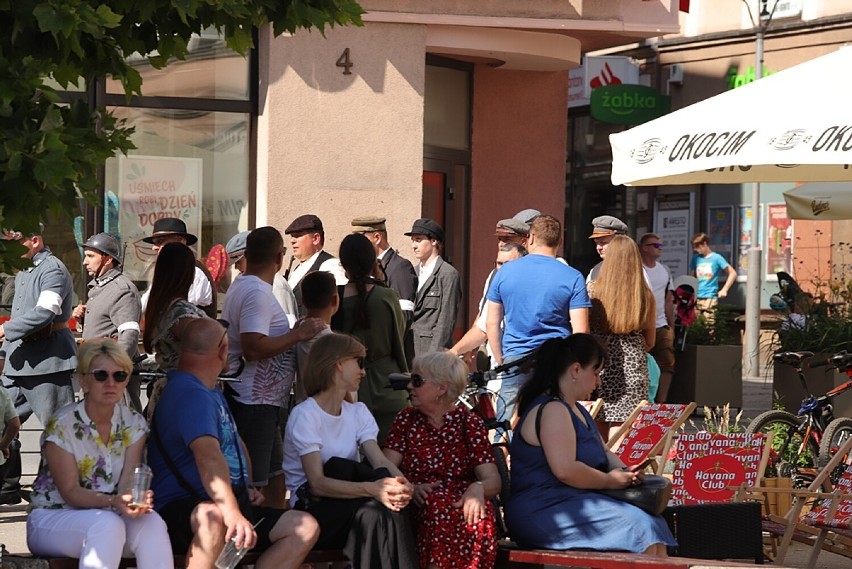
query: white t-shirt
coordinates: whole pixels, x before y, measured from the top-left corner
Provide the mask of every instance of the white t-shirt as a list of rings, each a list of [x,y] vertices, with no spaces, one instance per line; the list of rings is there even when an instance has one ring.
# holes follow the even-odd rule
[[[662,263],[657,262],[653,268],[643,265],[646,277],[654,296],[656,304],[656,328],[668,325],[665,313],[665,302],[666,290],[673,290],[673,284],[669,272]]]
[[[284,278],[281,274],[276,273],[274,277],[273,286],[273,294],[287,316],[292,328],[298,318],[298,307],[294,293],[288,282]]]
[[[302,456],[319,451],[323,464],[333,456],[357,461],[360,446],[366,441],[378,439],[378,425],[364,403],[351,403],[343,401],[340,415],[331,415],[323,410],[311,396],[293,409],[288,419],[285,433],[283,465],[287,487],[290,492],[290,505],[295,505],[297,499],[296,490],[308,480],[301,461]]]
[[[273,337],[283,335],[291,330],[289,320],[272,292],[272,285],[253,275],[239,275],[229,287],[221,317],[230,323],[227,333],[229,342],[229,370],[234,371],[243,352],[240,340],[240,333],[258,333]],[[270,358],[246,363],[238,381],[229,384],[237,391],[237,401],[249,405],[263,404],[285,406],[288,399],[295,372],[295,351],[291,349]]]

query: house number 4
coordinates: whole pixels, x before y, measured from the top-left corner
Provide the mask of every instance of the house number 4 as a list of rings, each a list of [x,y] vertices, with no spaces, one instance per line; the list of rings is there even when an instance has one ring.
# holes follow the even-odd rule
[[[350,61],[350,49],[346,48],[337,60],[335,66],[344,68],[343,74],[348,75],[352,74],[350,68],[353,67],[354,63]]]

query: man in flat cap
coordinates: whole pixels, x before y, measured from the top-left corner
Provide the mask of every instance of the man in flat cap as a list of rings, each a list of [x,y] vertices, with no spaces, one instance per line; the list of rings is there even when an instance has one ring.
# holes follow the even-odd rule
[[[592,222],[593,226],[593,232],[588,238],[594,240],[597,252],[602,260],[594,266],[586,278],[586,283],[596,280],[602,264],[602,261],[605,257],[606,249],[608,245],[616,235],[626,235],[628,231],[628,227],[624,222],[617,218],[609,215],[605,215],[594,218]]]
[[[191,247],[197,243],[198,239],[195,235],[188,233],[185,221],[175,218],[164,217],[155,221],[153,228],[152,235],[142,239],[142,241],[152,245],[152,250],[158,255],[163,246],[174,241]],[[212,278],[204,264],[196,260],[194,279],[189,291],[187,300],[200,308],[211,318],[217,318],[217,308],[216,288]],[[144,314],[151,287],[142,294],[142,313]]]
[[[310,272],[319,271],[325,271],[333,274],[338,285],[345,285],[348,281],[342,266],[337,258],[323,250],[324,244],[324,231],[322,222],[316,215],[306,214],[296,218],[285,230],[285,234],[289,235],[292,252],[292,256],[285,276],[295,295],[299,310],[299,317],[304,316],[306,312],[301,301],[302,295],[300,285],[304,276]],[[298,261],[298,265],[293,267],[293,261]]]
[[[418,286],[415,303],[412,327],[414,338],[414,350],[416,355],[442,350],[452,345],[452,336],[461,300],[460,276],[456,270],[442,259],[440,255],[444,240],[444,230],[438,223],[431,219],[422,218],[415,221],[410,232],[404,234],[411,237],[414,254],[419,262],[416,268],[418,276]]]
[[[413,311],[417,288],[417,275],[411,262],[402,256],[389,245],[384,217],[368,216],[353,219],[351,223],[353,227],[352,232],[364,234],[372,243],[386,277],[386,284],[397,292],[400,299],[400,305],[409,320]]]
[[[487,291],[498,269],[505,263],[519,258],[527,254],[526,246],[529,233],[529,221],[540,215],[539,210],[527,209],[519,212],[511,218],[498,221],[495,230],[495,235],[498,249],[494,267],[488,275],[484,285],[482,297],[480,301],[477,315],[471,327],[459,341],[449,350],[457,355],[463,355],[479,347],[487,341],[486,328],[486,316],[485,308]],[[490,358],[491,353],[490,346],[487,351]]]
[[[84,340],[108,337],[114,338],[132,360],[138,353],[138,345],[140,333],[141,303],[138,288],[121,270],[122,251],[119,240],[111,234],[100,233],[90,237],[83,245],[84,253],[83,263],[91,279],[88,284],[88,294],[87,303],[78,305],[74,310],[73,316],[83,323],[82,336]],[[142,411],[140,396],[140,378],[135,374],[128,383],[127,392],[133,406],[138,412]]]
[[[19,232],[5,233],[4,239],[18,241],[26,250],[21,257],[33,261],[33,266],[18,272],[15,278],[15,292],[10,319],[0,326],[0,370],[4,377],[4,383],[23,423],[34,413],[42,425],[46,425],[57,409],[73,401],[72,375],[76,366],[76,344],[68,323],[72,313],[72,280],[67,268],[46,246],[40,228],[38,233],[24,235]],[[15,504],[21,501],[20,482],[20,454],[11,458],[0,496],[1,504]]]

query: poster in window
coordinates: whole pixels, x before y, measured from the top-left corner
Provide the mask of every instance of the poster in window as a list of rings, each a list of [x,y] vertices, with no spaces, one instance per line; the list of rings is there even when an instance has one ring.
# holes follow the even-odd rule
[[[752,218],[752,207],[748,206],[739,206],[738,211],[738,225],[739,229],[738,242],[738,255],[735,267],[737,271],[739,281],[744,281],[747,275],[748,261],[748,252],[751,247],[751,234],[754,221]],[[759,234],[759,242],[762,238],[763,232],[761,226],[758,224]],[[760,214],[764,211],[761,203]]]
[[[766,265],[766,280],[777,280],[776,273],[780,271],[791,273],[792,259],[792,223],[787,214],[786,204],[767,204],[766,251],[765,261]]]
[[[118,197],[120,207],[119,228],[120,236],[125,247],[124,272],[134,280],[149,280],[155,256],[149,245],[140,240],[151,235],[156,220],[165,217],[173,217],[185,221],[188,233],[201,237],[202,159],[195,158],[131,155],[119,157],[118,174],[119,178]]]
[[[734,210],[733,206],[715,206],[708,208],[707,230],[710,246],[713,251],[721,255],[731,265],[733,261]]]
[[[664,246],[663,252],[659,260],[668,266],[673,276],[687,274],[689,270],[689,262],[691,253],[690,232],[691,203],[689,195],[673,196],[666,199],[657,199],[656,213],[654,226]]]

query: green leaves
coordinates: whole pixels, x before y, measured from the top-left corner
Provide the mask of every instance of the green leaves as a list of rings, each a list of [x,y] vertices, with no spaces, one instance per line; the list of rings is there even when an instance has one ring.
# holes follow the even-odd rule
[[[89,109],[82,99],[66,105],[45,81],[49,76],[64,89],[81,81],[92,86],[95,78],[110,76],[121,82],[128,97],[143,92],[140,72],[126,63],[125,57],[137,52],[148,58],[155,67],[166,67],[172,60],[185,58],[191,35],[212,27],[223,34],[230,49],[245,55],[253,46],[253,30],[270,22],[276,35],[302,28],[317,28],[322,32],[326,26],[354,24],[361,25],[362,8],[353,0],[81,0],[0,0],[0,186],[0,228],[32,229],[51,212],[71,213],[77,209],[80,196],[94,203],[100,185],[98,173],[108,158],[133,148],[130,138],[133,131],[102,110]],[[21,265],[16,243],[0,242],[0,272]]]

